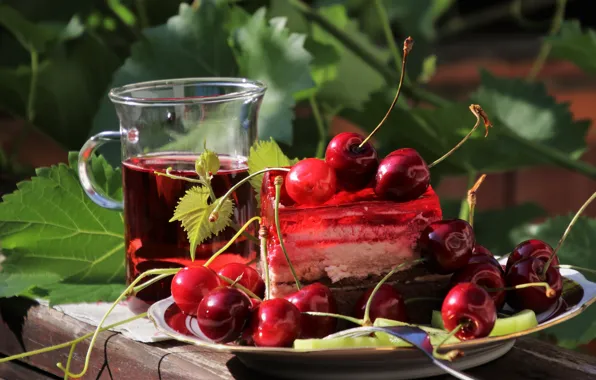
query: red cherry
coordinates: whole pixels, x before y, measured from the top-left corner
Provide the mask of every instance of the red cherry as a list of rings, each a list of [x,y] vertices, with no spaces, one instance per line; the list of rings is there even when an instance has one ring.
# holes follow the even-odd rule
[[[421,254],[426,260],[426,264],[430,270],[440,274],[448,274],[453,272],[467,264],[471,256],[475,241],[474,231],[468,222],[460,219],[453,219],[449,220],[442,220],[431,223],[423,230],[418,242]]]
[[[364,188],[372,179],[378,166],[378,160],[377,153],[373,146],[368,142],[361,147],[359,147],[365,138],[360,134],[349,132],[342,132],[334,137],[328,144],[325,155],[325,160],[330,167],[335,170],[339,186],[349,191],[355,191]]]
[[[381,161],[377,169],[374,190],[377,195],[382,198],[391,199],[402,201],[417,199],[426,191],[430,183],[430,173],[427,164],[417,151],[411,148],[403,148],[392,152]]]
[[[318,312],[333,313],[337,313],[337,307],[335,299],[332,293],[327,286],[319,283],[314,283],[304,287],[297,291],[285,297],[289,301],[296,306],[301,313],[309,311]],[[302,313],[301,321],[301,331],[300,338],[304,339],[313,338],[322,338],[334,332],[336,328],[337,322],[336,318],[330,317],[313,316]]]
[[[523,259],[531,257],[539,258],[546,263],[554,252],[553,248],[545,242],[537,239],[531,239],[522,242],[516,246],[509,256],[506,265],[506,272],[508,272],[510,267],[517,262]],[[557,266],[560,264],[557,256],[552,259],[551,265]]]
[[[505,287],[505,282],[504,273],[501,267],[488,262],[484,262],[470,263],[469,263],[455,272],[451,278],[451,285],[452,287],[459,283],[473,283],[483,288],[494,289],[501,289]],[[501,290],[497,291],[487,291],[493,300],[497,309],[498,310],[502,308],[505,302],[505,290]]]
[[[546,262],[540,257],[531,257],[517,262],[510,267],[505,277],[507,285],[510,287],[529,283],[546,282],[555,292],[555,297],[548,297],[546,289],[542,287],[530,287],[511,290],[507,292],[507,303],[513,308],[517,310],[530,309],[537,313],[544,312],[557,302],[562,292],[562,278],[558,269],[550,265],[547,270],[545,275],[542,274]]]
[[[504,275],[504,271],[502,266],[499,262],[489,250],[484,247],[480,245],[476,244],[472,252],[472,255],[468,261],[468,264],[481,263],[488,263],[498,268]]]
[[[225,343],[233,341],[240,337],[250,312],[251,303],[249,297],[243,292],[235,288],[225,287],[221,287],[213,290],[203,298],[198,307],[197,316],[197,322],[200,329],[206,337],[218,343]]]
[[[443,302],[441,312],[444,325],[447,330],[451,331],[461,324],[464,326],[454,335],[462,340],[466,340],[488,336],[493,329],[497,316],[495,304],[489,294],[483,288],[471,283],[459,283],[450,290]]]
[[[372,299],[369,314],[370,321],[374,322],[376,318],[383,318],[405,322],[408,321],[404,300],[402,296],[395,288],[388,284],[382,284]],[[353,316],[357,318],[362,319],[364,316],[366,305],[374,288],[369,288],[359,299],[354,306]]]
[[[191,315],[196,315],[198,306],[202,299],[212,290],[220,285],[219,276],[212,270],[203,266],[197,266],[195,267],[187,267],[180,270],[173,278],[171,287],[172,297],[177,305],[183,313]]]
[[[334,171],[325,161],[314,158],[307,158],[295,164],[288,173],[286,177],[285,186],[288,194],[296,203],[304,205],[315,205],[324,203],[332,197],[336,190],[336,176]]]
[[[251,319],[252,337],[256,346],[263,347],[290,347],[299,336],[301,328],[300,324],[301,320],[301,314],[297,307],[287,300],[282,298],[274,298],[262,302],[254,312]]]
[[[242,278],[237,282],[252,292],[260,298],[264,297],[265,288],[265,284],[264,282],[255,269],[247,265],[241,263],[233,262],[226,265],[219,270],[218,274],[226,277],[232,280],[236,280],[242,274]]]

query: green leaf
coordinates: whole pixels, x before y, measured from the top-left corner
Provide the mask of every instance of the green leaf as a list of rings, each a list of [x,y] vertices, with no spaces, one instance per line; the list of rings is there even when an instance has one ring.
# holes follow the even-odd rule
[[[336,80],[328,81],[323,85],[318,94],[320,100],[332,106],[338,106],[352,108],[360,110],[373,93],[384,87],[386,83],[383,77],[331,35],[317,25],[313,25],[312,37],[314,41],[336,51],[340,55],[336,73],[334,67],[331,72],[324,72],[316,75],[328,75]],[[319,13],[336,26],[343,30],[359,43],[369,46],[368,53],[385,62],[390,58],[387,50],[379,48],[364,34],[360,30],[357,23],[350,20],[343,6],[337,5],[319,9]],[[317,83],[322,80],[318,79]]]
[[[89,284],[67,283],[56,283],[46,286],[41,286],[42,290],[48,293],[45,297],[49,302],[51,306],[59,304],[71,303],[94,302],[109,302],[117,299],[126,288],[124,284]]]
[[[586,29],[582,31],[580,22],[576,20],[564,22],[558,35],[546,38],[546,41],[550,43],[552,47],[550,53],[553,57],[570,61],[589,74],[596,74],[596,63],[594,59],[596,55],[596,32],[591,29]]]
[[[31,289],[35,285],[41,286],[58,282],[61,278],[59,275],[51,273],[7,273],[4,271],[0,271],[0,297],[10,297],[19,295]]]
[[[495,255],[503,255],[508,253],[520,242],[515,235],[514,231],[525,226],[539,218],[546,215],[544,209],[533,203],[525,203],[517,205],[493,210],[476,211],[474,219],[474,230],[477,243],[487,248]],[[461,202],[460,200],[441,199],[441,203],[444,219],[454,218],[458,218]]]
[[[259,122],[259,132],[260,138],[272,137],[278,141],[292,144],[292,127],[294,99],[294,94],[314,87],[314,83],[311,77],[309,65],[312,57],[304,47],[305,35],[290,33],[286,27],[286,18],[275,18],[270,20],[268,25],[265,17],[267,12],[261,7],[248,21],[245,25],[236,31],[234,45],[237,51],[236,55],[241,73],[248,78],[262,80],[268,87],[261,108]]]
[[[170,221],[180,221],[184,229],[187,233],[190,246],[191,259],[194,260],[196,248],[199,244],[211,236],[216,235],[227,227],[230,223],[234,207],[233,202],[229,199],[225,199],[218,213],[216,220],[212,222],[209,219],[217,204],[223,199],[219,198],[213,203],[209,204],[208,201],[210,193],[206,187],[200,186],[196,186],[189,189],[186,193],[180,200],[175,210],[174,215]]]
[[[272,138],[268,141],[257,141],[250,149],[248,161],[249,174],[268,168],[277,167],[283,167],[290,166],[297,162],[299,159],[290,160],[283,152],[277,143]],[[260,174],[251,178],[250,182],[255,192],[258,202],[256,203],[260,205],[260,192],[264,175]]]
[[[557,253],[561,264],[575,265],[588,268],[596,268],[596,257],[593,253],[596,246],[596,219],[581,217],[571,230],[566,240]],[[573,320],[548,328],[547,333],[554,336],[560,344],[568,348],[573,348],[596,339],[596,308],[591,307]],[[555,247],[574,215],[551,218],[540,224],[525,226],[515,230],[513,234],[517,242],[532,238],[540,239]],[[589,274],[583,274],[588,278],[596,281],[596,276]]]
[[[428,83],[435,74],[437,69],[437,59],[436,55],[430,55],[423,60],[421,72],[417,79],[418,82],[423,83]]]
[[[20,275],[20,287],[25,290],[33,286],[47,285],[47,282],[38,283],[39,274],[44,274],[51,278],[74,284],[122,284],[124,280],[124,251],[123,222],[121,214],[97,206],[84,194],[74,170],[61,164],[47,169],[37,169],[37,175],[29,181],[18,184],[18,190],[11,194],[5,196],[0,204],[0,238],[4,249],[11,251],[3,264],[3,275]],[[105,173],[106,178],[110,177],[110,173]],[[25,283],[28,277],[30,284]]]
[[[109,196],[117,200],[122,200],[122,176],[120,167],[115,168],[110,165],[102,155],[95,155],[90,161],[90,170],[96,185],[103,190]],[[79,152],[71,151],[68,156],[69,167],[74,170],[78,178],[78,158]],[[46,168],[37,169],[38,173],[40,171],[49,170]]]
[[[483,70],[481,74],[481,86],[473,96],[474,101],[483,107],[495,125],[494,131],[507,127],[507,133],[512,133],[537,143],[544,144],[568,154],[577,159],[585,151],[585,138],[590,122],[586,120],[580,121],[574,121],[568,104],[557,103],[555,99],[549,95],[543,83],[528,83],[518,79],[496,77]],[[530,160],[524,160],[526,165],[532,163],[545,163],[544,158],[536,157],[526,157]],[[507,149],[510,153],[512,149],[507,140],[503,140],[502,150]],[[517,149],[523,154],[523,149]]]

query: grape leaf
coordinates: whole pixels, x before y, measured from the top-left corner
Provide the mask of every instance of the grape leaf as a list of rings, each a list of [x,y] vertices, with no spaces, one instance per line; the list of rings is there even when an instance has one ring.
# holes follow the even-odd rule
[[[234,206],[232,201],[228,198],[224,200],[222,205],[218,212],[218,216],[216,220],[212,222],[209,219],[217,204],[221,202],[222,198],[218,198],[214,203],[208,203],[210,192],[206,187],[200,186],[196,186],[189,189],[186,193],[180,200],[175,210],[174,215],[170,221],[180,221],[184,229],[187,233],[190,246],[191,259],[194,260],[196,248],[199,244],[211,236],[216,235],[227,227],[230,223]]]
[[[558,35],[545,38],[552,46],[550,54],[554,57],[561,59],[570,61],[589,74],[596,74],[596,64],[594,57],[596,54],[596,31],[589,29],[582,31],[580,22],[576,20],[564,22]]]
[[[334,49],[339,55],[339,62],[337,66],[337,73],[330,73],[338,79],[326,82],[318,92],[318,98],[332,106],[339,106],[360,109],[364,109],[363,105],[369,98],[371,94],[379,90],[385,86],[385,80],[380,74],[363,61],[334,37],[317,25],[313,25],[312,37],[314,41]],[[369,47],[367,52],[385,62],[390,58],[387,50],[378,47],[364,34],[360,31],[357,23],[349,19],[345,9],[341,4],[319,9],[319,13],[338,28],[343,30],[358,42]]]
[[[596,219],[581,217],[571,230],[566,240],[557,253],[562,264],[575,265],[592,269],[596,268],[596,256],[594,256],[594,248],[596,244]],[[559,344],[569,348],[573,348],[596,339],[596,307],[590,307],[579,316],[570,321],[549,328],[546,332],[556,337]],[[524,226],[513,231],[513,235],[517,243],[530,238],[540,239],[555,247],[573,216],[569,215],[552,218],[540,224]],[[596,276],[588,273],[583,275],[595,282]]]
[[[503,255],[509,252],[520,242],[512,232],[519,228],[525,226],[546,214],[543,208],[533,203],[525,203],[500,209],[476,211],[474,219],[474,230],[477,243],[484,246],[496,255]],[[441,204],[444,219],[454,218],[458,218],[461,204],[461,200],[441,199]]]
[[[283,152],[277,143],[272,138],[268,141],[257,141],[250,149],[250,153],[248,159],[249,175],[265,168],[291,166],[299,160],[297,159],[289,159]],[[258,203],[260,206],[260,192],[264,175],[260,174],[251,178],[250,182],[256,194]]]
[[[49,302],[51,306],[59,304],[89,302],[109,302],[117,299],[126,287],[124,284],[90,284],[68,283],[56,283],[39,287],[49,294],[45,297]]]
[[[7,273],[4,271],[0,271],[0,297],[9,297],[21,294],[29,290],[34,286],[42,286],[60,281],[61,276],[51,273]]]
[[[124,256],[123,223],[121,214],[97,206],[84,194],[75,171],[63,164],[49,168],[37,169],[37,175],[28,181],[18,184],[18,190],[11,194],[5,196],[0,204],[0,234],[3,249],[7,250],[7,257],[3,264],[2,275],[15,279],[19,291],[25,291],[34,286],[43,288],[53,283],[53,289],[58,289],[62,283],[74,290],[73,285],[93,285],[124,284]],[[97,179],[103,166],[105,184],[111,183],[107,178],[117,178],[115,171],[99,158],[93,171]],[[115,188],[111,194],[119,192]]]
[[[309,65],[313,57],[304,49],[305,35],[292,33],[285,27],[286,18],[275,18],[270,20],[268,26],[265,18],[266,11],[263,7],[257,11],[245,25],[237,30],[235,34],[235,47],[237,51],[236,57],[242,74],[252,79],[258,79],[267,84],[268,88],[261,107],[259,125],[264,128],[261,138],[271,137],[281,142],[292,144],[292,126],[294,99],[293,94],[315,87],[311,77]]]

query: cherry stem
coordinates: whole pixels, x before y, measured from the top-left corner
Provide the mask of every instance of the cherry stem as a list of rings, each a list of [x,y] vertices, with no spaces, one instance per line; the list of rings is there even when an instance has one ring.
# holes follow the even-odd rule
[[[71,346],[68,356],[66,367],[66,372],[64,376],[64,380],[68,380],[69,377],[68,374],[72,360],[73,355],[76,348],[77,343],[73,343]]]
[[[572,227],[575,225],[581,215],[593,200],[596,199],[596,191],[590,197],[580,208],[576,213],[570,222],[561,238],[560,239],[556,247],[548,260],[542,270],[542,274],[546,274],[548,269],[557,253],[566,239],[570,232]]]
[[[222,206],[225,200],[241,186],[248,181],[253,178],[261,174],[271,171],[284,171],[288,172],[291,170],[288,168],[266,168],[255,172],[249,175],[237,183],[228,190],[219,200],[209,217],[209,221],[214,222],[218,216],[218,212]]]
[[[339,314],[332,313],[320,312],[306,311],[308,312],[303,312],[301,313],[313,316],[330,317],[331,317],[345,320],[361,326],[364,326],[364,320],[359,319]]]
[[[92,336],[85,358],[84,366],[81,372],[77,374],[74,374],[65,368],[62,363],[58,363],[57,367],[64,371],[65,374],[74,378],[80,378],[87,372],[92,351],[98,335],[104,323],[108,316],[121,301],[134,290],[136,285],[144,278],[148,276],[155,275],[168,274],[173,275],[181,269],[179,267],[174,269],[153,269],[142,273],[128,286],[112,304],[108,310],[104,314]],[[141,285],[140,290],[141,290],[149,285],[145,284]]]
[[[468,191],[467,196],[467,200],[469,208],[468,217],[468,222],[473,228],[474,218],[474,214],[475,208],[477,201],[477,191],[480,186],[486,178],[486,174],[482,174],[473,186]]]
[[[263,268],[265,279],[265,299],[270,299],[271,297],[270,285],[269,266],[267,256],[267,242],[268,232],[266,226],[261,226],[259,230],[260,250],[261,260],[263,264]]]
[[[0,364],[14,360],[21,359],[27,357],[52,351],[68,347],[81,342],[95,334],[92,332],[75,339],[67,342],[52,346],[11,356],[3,358],[0,358]],[[121,321],[115,323],[101,328],[100,330],[101,332],[112,329],[119,326],[130,322],[139,319],[146,317],[148,313],[143,313],[134,316],[125,320]]]
[[[443,345],[450,339],[455,336],[455,334],[463,328],[467,323],[461,323],[446,335],[447,336],[437,345],[433,349],[432,355],[436,358],[442,360],[451,361],[457,357],[464,354],[459,350],[452,350],[444,354],[440,354],[438,351],[442,345]]]
[[[370,320],[370,310],[373,298],[383,284],[402,267],[409,264],[412,265],[426,261],[423,259],[417,259],[411,261],[405,262],[400,264],[395,267],[380,280],[376,285],[367,301],[365,308],[364,316],[363,320],[365,326],[373,324]]]
[[[488,135],[489,127],[492,127],[492,124],[488,118],[484,110],[478,105],[474,104],[469,106],[470,111],[474,114],[476,118],[476,122],[471,131],[455,146],[449,151],[441,157],[428,165],[429,169],[435,166],[447,158],[464,144],[479,126],[482,119],[484,124],[486,132],[485,133],[485,137],[489,136]]]
[[[414,298],[409,298],[404,300],[404,304],[406,304],[406,305],[411,303],[425,301],[442,302],[443,300],[442,298],[434,297],[412,297]]]
[[[301,290],[301,284],[295,271],[285,247],[279,220],[279,207],[281,192],[281,187],[283,183],[283,178],[280,176],[276,176],[274,180],[275,192],[274,214],[274,218],[276,230],[281,248],[296,284],[297,290]]]
[[[146,282],[138,286],[134,287],[130,295],[136,295],[138,292],[151,285],[162,280],[163,279],[168,277],[172,275],[173,274],[167,273],[166,274],[162,274],[157,276]]]
[[[368,142],[384,123],[387,119],[397,103],[405,77],[406,65],[408,55],[412,49],[414,41],[411,37],[405,39],[403,46],[403,51],[401,71],[400,78],[397,91],[395,96],[387,112],[383,118],[380,122],[374,129],[360,144],[357,148],[363,148],[364,144]]]
[[[596,270],[593,269],[576,266],[574,265],[560,264],[560,265],[555,266],[555,268],[570,269],[576,270],[582,272],[586,272],[594,274],[596,274]]]
[[[247,229],[249,225],[255,221],[261,222],[261,218],[259,216],[255,216],[247,221],[229,241],[219,250],[210,257],[204,264],[205,267],[208,267],[218,256],[226,251],[238,238]]]
[[[248,295],[250,297],[257,300],[262,301],[262,299],[253,292],[250,290],[237,282],[241,279],[242,275],[238,276],[237,280],[233,280],[225,276],[218,274],[218,277],[228,283],[232,287],[236,288],[242,291]]]
[[[532,287],[544,287],[546,290],[546,295],[548,298],[552,298],[556,296],[556,291],[550,287],[550,285],[546,282],[535,282],[533,283],[529,283],[517,285],[512,287],[494,288],[483,288],[488,292],[492,292],[512,290],[527,288]]]

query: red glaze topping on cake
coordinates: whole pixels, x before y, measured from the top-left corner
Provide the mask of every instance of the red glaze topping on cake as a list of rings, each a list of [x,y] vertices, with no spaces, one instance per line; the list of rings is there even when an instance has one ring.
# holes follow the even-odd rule
[[[415,250],[416,243],[420,233],[428,224],[442,218],[442,214],[438,197],[430,186],[427,191],[416,200],[405,202],[398,202],[379,199],[371,187],[355,192],[340,191],[324,204],[315,206],[289,205],[280,205],[279,215],[281,228],[286,249],[298,276],[301,281],[309,282],[327,278],[334,282],[348,278],[363,279],[371,275],[379,275],[387,273],[398,264],[420,257]],[[293,279],[280,245],[274,222],[274,209],[275,195],[274,178],[279,175],[285,177],[286,173],[273,171],[265,174],[261,194],[261,212],[263,223],[268,229],[269,235],[267,247],[269,268],[274,296],[281,296],[291,289],[288,285],[292,283]]]

